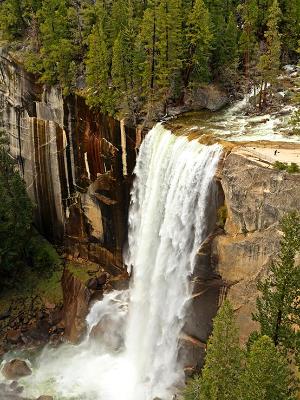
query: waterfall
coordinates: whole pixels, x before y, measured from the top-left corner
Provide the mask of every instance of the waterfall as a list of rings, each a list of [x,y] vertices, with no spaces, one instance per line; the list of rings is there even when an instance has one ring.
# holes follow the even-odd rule
[[[132,277],[129,290],[109,293],[93,306],[87,319],[88,334],[84,342],[78,346],[67,345],[56,350],[45,350],[40,359],[40,366],[33,377],[28,377],[26,387],[36,387],[44,381],[59,398],[110,400],[151,400],[156,399],[171,400],[178,386],[184,383],[183,367],[178,360],[178,340],[184,324],[186,311],[191,294],[189,279],[195,266],[197,251],[209,232],[207,213],[215,185],[213,179],[222,150],[220,145],[205,146],[184,136],[179,138],[159,124],[147,135],[141,146],[135,170],[135,178],[131,196],[129,219],[128,249],[125,260]],[[101,339],[95,341],[93,331],[103,323],[106,329]],[[35,395],[40,393],[27,390]]]
[[[178,338],[184,322],[185,311],[190,295],[188,277],[192,274],[197,250],[207,235],[206,210],[214,175],[222,148],[218,145],[210,146],[202,146],[196,141],[190,141],[185,137],[177,137],[164,129],[162,125],[157,125],[149,134],[142,144],[135,171],[136,176],[133,188],[129,221],[129,253],[126,261],[129,268],[133,267],[133,276],[130,295],[130,303],[126,341],[126,350],[137,370],[138,380],[142,385],[135,400],[150,400],[156,397],[164,399],[170,398],[174,384],[183,381],[183,370],[177,366],[177,356]]]

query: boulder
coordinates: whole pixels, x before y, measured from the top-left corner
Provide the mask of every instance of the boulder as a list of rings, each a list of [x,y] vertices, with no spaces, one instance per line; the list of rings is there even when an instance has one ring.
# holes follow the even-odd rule
[[[85,320],[89,310],[90,292],[88,288],[67,269],[65,269],[62,278],[63,300],[63,314],[65,325],[65,338],[73,343],[78,343],[85,333],[86,331],[86,322]]]
[[[94,291],[94,290],[98,290],[99,288],[99,286],[96,278],[90,278],[86,283],[87,288]]]
[[[97,281],[98,285],[103,286],[107,281],[107,275],[104,271],[104,273],[102,273],[97,277]]]
[[[124,339],[122,335],[123,329],[124,320],[117,317],[107,315],[102,318],[98,324],[93,327],[90,333],[90,338],[95,341],[97,341],[111,351],[117,351],[122,347],[124,343]]]
[[[86,286],[91,290],[100,290],[105,284],[107,280],[107,275],[106,273],[103,273],[96,277],[91,278],[87,281]]]
[[[29,366],[26,362],[26,361],[18,359],[14,359],[6,363],[2,369],[2,373],[5,377],[6,379],[11,380],[17,380],[23,377],[28,376],[32,374],[32,372]]]
[[[16,344],[20,342],[21,340],[21,330],[19,329],[13,330],[15,329],[12,329],[8,331],[6,335],[6,339],[9,343],[14,344]]]
[[[39,397],[38,396],[37,400],[53,400],[53,397],[52,396],[44,395],[43,395]]]
[[[183,333],[180,338],[179,343],[179,352],[178,357],[180,362],[184,367],[188,371],[197,371],[202,367],[206,349],[206,345],[202,342],[196,338]]]
[[[215,85],[207,85],[205,86],[200,86],[190,91],[186,92],[184,100],[184,104],[191,110],[197,111],[203,109],[207,109],[211,111],[217,111],[227,105],[229,101],[228,97],[225,92]]]

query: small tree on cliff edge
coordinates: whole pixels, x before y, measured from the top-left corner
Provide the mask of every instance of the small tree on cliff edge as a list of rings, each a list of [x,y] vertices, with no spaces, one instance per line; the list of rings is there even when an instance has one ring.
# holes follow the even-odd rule
[[[300,334],[295,327],[300,326],[300,268],[299,264],[296,260],[296,256],[300,249],[300,213],[294,212],[284,217],[281,224],[283,233],[283,238],[281,242],[281,250],[278,259],[271,267],[271,275],[265,280],[259,282],[258,287],[262,295],[257,299],[257,311],[252,318],[260,323],[262,335],[267,335],[272,339],[275,345],[286,351],[292,350],[296,354],[299,362],[300,348]]]
[[[296,400],[296,386],[294,382],[287,362],[283,356],[278,351],[270,338],[266,336],[262,336],[252,345],[247,358],[245,369],[241,376],[240,387],[240,399],[247,400]]]
[[[234,318],[234,312],[232,307],[228,301],[225,301],[214,320],[213,328],[213,332],[208,342],[205,364],[202,372],[202,376],[194,378],[187,386],[184,395],[184,400],[237,400],[238,396],[237,387],[242,368],[242,352],[239,346],[239,339],[238,330]]]

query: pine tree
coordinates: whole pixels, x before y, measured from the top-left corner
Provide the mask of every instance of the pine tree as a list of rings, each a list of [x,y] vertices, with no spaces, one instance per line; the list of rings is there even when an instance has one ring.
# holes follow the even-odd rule
[[[267,335],[273,340],[274,344],[286,353],[292,350],[299,358],[300,344],[300,334],[297,329],[300,324],[300,268],[295,259],[297,253],[300,249],[300,213],[293,212],[284,217],[281,224],[283,236],[280,253],[277,261],[273,263],[270,270],[271,274],[267,279],[259,282],[258,288],[262,295],[257,300],[257,311],[253,316],[254,320],[260,322],[261,331],[262,335]]]
[[[144,95],[149,97],[153,96],[158,74],[157,67],[158,45],[158,30],[157,26],[158,10],[159,0],[149,0],[147,9],[145,10],[143,18],[141,25],[141,29],[140,34],[137,40],[140,51],[144,53],[143,59],[141,59],[141,69],[142,83]]]
[[[195,0],[193,7],[188,17],[186,35],[186,41],[189,47],[187,52],[188,54],[184,66],[185,70],[184,75],[184,79],[185,87],[189,83],[191,76],[195,82],[204,82],[208,81],[210,76],[209,63],[211,55],[213,36],[211,32],[211,25],[209,12],[203,0]]]
[[[7,40],[11,40],[22,37],[27,26],[27,25],[23,17],[23,13],[22,4],[19,0],[6,0],[0,3],[0,28],[1,38]]]
[[[182,8],[181,0],[161,0],[158,6],[157,19],[158,48],[157,67],[157,85],[161,92],[170,92],[170,88],[174,87],[174,81],[179,77],[180,73],[182,53],[182,43],[181,20],[181,6]]]
[[[238,37],[238,33],[236,17],[233,13],[230,13],[228,21],[223,36],[221,40],[221,46],[218,57],[219,61],[219,65],[222,66],[219,71],[219,78],[225,87],[229,88],[235,86],[237,79],[237,73],[239,60]]]
[[[226,43],[227,39],[224,40],[225,35],[228,33],[228,28],[229,18],[232,13],[233,15],[233,4],[232,0],[222,1],[224,0],[207,0],[206,4],[210,13],[213,37],[212,46],[212,67],[214,71],[214,76],[219,76],[219,72],[224,68],[224,63],[228,65],[229,61],[226,57],[228,53],[224,49],[224,43]]]
[[[71,31],[71,23],[69,19],[68,8],[65,0],[44,0],[42,8],[38,11],[37,15],[40,22],[41,42],[42,42],[39,60],[32,64],[32,66],[40,69],[36,71],[32,70],[32,72],[37,72],[41,74],[41,81],[51,84],[59,82],[67,95],[69,91],[75,85],[76,65],[75,66],[76,53],[76,49],[72,40]]]
[[[296,400],[296,388],[291,375],[288,364],[284,357],[280,355],[270,338],[266,336],[261,336],[251,347],[246,363],[245,371],[242,373],[240,383],[240,399],[247,400]]]
[[[280,0],[280,6],[282,13],[282,21],[281,25],[282,41],[283,56],[284,62],[290,62],[291,58],[293,60],[297,58],[296,51],[297,53],[298,42],[300,35],[300,0]]]
[[[185,396],[185,400],[191,400],[194,393],[200,392],[199,396],[194,398],[198,400],[233,400],[238,399],[237,394],[237,385],[241,371],[242,353],[239,346],[239,339],[238,330],[235,324],[233,308],[228,301],[225,301],[214,320],[213,328],[213,332],[208,342],[206,359],[201,378],[197,378],[189,384]]]
[[[274,84],[278,75],[280,66],[281,44],[280,34],[278,29],[281,13],[278,2],[277,0],[274,0],[272,4],[269,9],[269,14],[267,24],[267,29],[264,35],[266,42],[266,50],[260,57],[258,65],[258,70],[260,74],[261,78],[261,89],[260,108],[262,105],[262,100],[265,104],[268,87],[267,84]]]
[[[93,107],[100,107],[103,112],[107,112],[113,114],[115,110],[114,93],[110,83],[110,57],[107,45],[103,24],[103,17],[99,14],[99,18],[92,31],[89,37],[89,47],[86,59],[86,78],[88,87],[87,98],[87,103]]]
[[[133,0],[126,0],[127,2],[126,6],[123,12],[126,16],[126,21],[115,40],[113,48],[112,67],[112,84],[116,91],[116,100],[118,108],[122,108],[123,114],[129,113],[130,116],[134,118],[137,111],[134,98],[141,96],[141,81],[138,67],[140,55],[138,53],[138,49],[135,45],[136,38],[138,33],[139,24],[140,20],[138,15],[135,15],[134,4]]]
[[[257,36],[258,22],[259,9],[258,9],[256,0],[247,0],[244,4],[239,6],[238,8],[241,13],[243,22],[242,28],[242,32],[240,38],[239,44],[240,52],[242,53],[244,61],[244,67],[245,75],[249,85],[250,80],[255,81],[256,70],[255,68],[258,61],[258,40]]]

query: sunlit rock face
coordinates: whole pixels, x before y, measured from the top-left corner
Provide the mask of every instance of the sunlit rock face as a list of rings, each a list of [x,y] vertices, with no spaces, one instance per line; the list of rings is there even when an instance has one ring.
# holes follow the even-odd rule
[[[286,213],[300,209],[300,174],[291,174],[273,169],[241,154],[237,151],[232,151],[225,161],[221,175],[221,182],[224,192],[228,215],[224,234],[216,236],[212,245],[212,259],[216,270],[227,283],[229,299],[235,307],[240,331],[241,342],[245,342],[252,331],[257,327],[251,316],[255,309],[256,299],[258,295],[257,286],[258,280],[267,274],[270,264],[279,252],[281,236],[279,222]]]
[[[121,253],[126,235],[126,226],[129,195],[130,177],[135,163],[136,145],[135,130],[124,127],[122,146],[120,123],[112,119],[90,111],[82,98],[75,96],[64,98],[57,87],[47,88],[36,83],[35,77],[27,73],[6,54],[1,53],[0,96],[0,126],[9,134],[10,152],[18,161],[20,170],[25,179],[29,195],[36,206],[35,211],[35,221],[40,230],[50,239],[61,242],[63,239],[67,249],[76,257],[90,258],[116,269],[122,268]],[[126,170],[122,163],[126,162]]]

